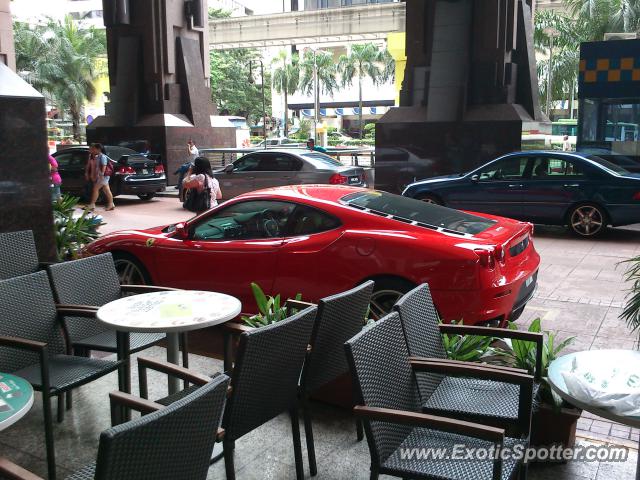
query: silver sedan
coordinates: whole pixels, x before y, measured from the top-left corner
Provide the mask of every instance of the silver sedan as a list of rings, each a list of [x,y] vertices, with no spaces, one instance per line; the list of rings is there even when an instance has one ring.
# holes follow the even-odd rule
[[[224,168],[214,172],[214,176],[218,179],[224,199],[228,199],[244,193],[264,188],[287,185],[308,184],[340,184],[352,186],[366,186],[365,172],[362,167],[353,167],[345,166],[337,160],[323,153],[300,148],[285,148],[254,151],[238,159]]]

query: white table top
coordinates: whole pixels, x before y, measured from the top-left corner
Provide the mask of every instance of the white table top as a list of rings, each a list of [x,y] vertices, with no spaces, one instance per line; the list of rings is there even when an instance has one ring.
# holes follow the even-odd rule
[[[591,405],[574,398],[568,391],[562,372],[571,370],[573,359],[577,357],[579,363],[581,358],[586,359],[588,358],[601,364],[611,364],[612,368],[616,366],[628,364],[631,365],[636,365],[640,364],[640,352],[629,350],[592,350],[572,353],[559,357],[550,364],[548,372],[548,379],[549,383],[553,389],[561,398],[577,407],[607,419],[633,427],[640,428],[640,417],[618,415],[608,410]]]
[[[177,332],[194,330],[223,323],[236,317],[241,312],[241,303],[237,298],[217,292],[186,290],[178,290],[142,294],[125,297],[111,302],[101,307],[97,313],[98,320],[113,329],[122,331],[141,332]]]

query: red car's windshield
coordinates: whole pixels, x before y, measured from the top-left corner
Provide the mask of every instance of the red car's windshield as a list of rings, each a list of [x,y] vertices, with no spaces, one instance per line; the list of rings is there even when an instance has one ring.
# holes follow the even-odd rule
[[[342,203],[358,208],[370,210],[394,216],[401,220],[414,221],[429,227],[438,227],[466,234],[478,234],[494,225],[496,221],[456,210],[410,198],[379,191],[368,191],[349,194],[341,198]]]

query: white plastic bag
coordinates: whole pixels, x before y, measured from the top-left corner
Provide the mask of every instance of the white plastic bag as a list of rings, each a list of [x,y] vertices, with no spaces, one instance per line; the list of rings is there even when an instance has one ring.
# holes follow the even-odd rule
[[[582,357],[579,365],[576,358],[573,359],[571,371],[567,372],[562,372],[569,394],[580,401],[596,407],[606,409],[617,415],[626,416],[640,416],[640,365],[617,364],[606,362],[600,362]]]

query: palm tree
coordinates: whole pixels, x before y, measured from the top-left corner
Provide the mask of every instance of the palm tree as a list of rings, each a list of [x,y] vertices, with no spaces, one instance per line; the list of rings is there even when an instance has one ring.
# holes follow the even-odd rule
[[[569,10],[582,26],[588,26],[587,33],[590,41],[598,41],[603,40],[604,33],[611,32],[634,32],[640,30],[640,0],[564,0]]]
[[[352,85],[354,77],[357,77],[359,100],[359,138],[362,139],[363,135],[362,110],[363,110],[362,83],[364,77],[369,77],[375,86],[380,83],[390,74],[388,68],[385,68],[385,58],[383,52],[373,43],[353,44],[348,55],[341,55],[338,61],[338,70],[341,76],[341,82],[343,86]]]
[[[274,59],[272,63],[275,67],[272,72],[272,86],[278,94],[283,94],[284,98],[284,136],[288,137],[288,95],[295,93],[298,87],[300,76],[299,58],[297,54],[293,54],[290,59],[285,50],[279,52],[278,56]]]
[[[53,93],[62,108],[69,111],[72,118],[73,132],[74,138],[79,139],[79,126],[82,106],[86,100],[92,101],[95,96],[95,88],[92,81],[97,77],[96,66],[96,60],[105,51],[103,41],[99,38],[100,34],[96,29],[84,30],[79,30],[71,18],[67,16],[63,22],[54,25],[54,31],[56,35],[58,50],[57,54],[62,76],[55,85]]]
[[[338,87],[336,79],[336,67],[333,56],[330,52],[318,50],[319,51],[306,50],[300,62],[300,76],[299,89],[306,94],[312,94],[314,87],[314,67],[317,71],[318,85],[318,105],[320,105],[319,97],[321,92],[331,95]]]
[[[80,138],[79,126],[82,106],[85,100],[91,100],[95,95],[95,89],[92,82],[98,74],[96,70],[96,60],[106,53],[106,41],[104,32],[95,29],[83,30],[78,29],[71,17],[67,17],[61,22],[51,21],[47,24],[31,28],[25,24],[17,27],[16,44],[18,70],[29,71],[28,78],[35,87],[48,95],[61,110],[67,110],[72,117],[73,133],[76,139]]]

